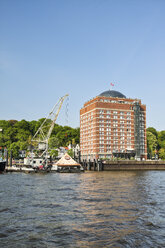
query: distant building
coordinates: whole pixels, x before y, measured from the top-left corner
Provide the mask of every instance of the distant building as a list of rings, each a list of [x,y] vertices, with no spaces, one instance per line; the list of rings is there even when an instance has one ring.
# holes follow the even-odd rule
[[[21,158],[25,158],[26,156],[26,151],[24,150],[19,150],[19,157]]]
[[[85,159],[90,160],[101,158],[106,158],[110,159],[114,157],[130,158],[134,157],[139,160],[142,159],[147,159],[146,129],[146,105],[143,105],[139,99],[134,99],[126,98],[124,95],[117,91],[109,90],[102,93],[91,100],[85,103],[83,107],[80,111],[80,144],[81,160]]]
[[[68,152],[69,148],[67,147],[59,147],[58,149],[57,147],[58,154],[57,158],[59,158],[59,159],[63,157],[65,154],[66,153]]]
[[[75,145],[69,144],[68,147],[69,151],[71,148],[73,152],[73,156],[75,159],[79,159],[79,156],[80,148],[79,144],[73,144]]]

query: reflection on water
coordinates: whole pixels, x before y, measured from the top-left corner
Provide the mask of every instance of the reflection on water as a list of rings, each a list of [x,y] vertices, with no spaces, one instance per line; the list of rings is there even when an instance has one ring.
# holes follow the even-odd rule
[[[28,174],[8,174],[0,175],[0,180],[1,184],[0,191],[0,247],[95,247],[164,247],[165,243],[165,199],[164,195],[165,189],[165,171],[127,172],[115,172],[88,172],[81,174],[36,174],[32,175]]]

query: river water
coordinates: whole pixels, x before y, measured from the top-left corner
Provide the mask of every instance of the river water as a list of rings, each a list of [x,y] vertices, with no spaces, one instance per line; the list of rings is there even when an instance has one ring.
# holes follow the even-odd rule
[[[40,174],[9,173],[0,175],[0,247],[22,248],[26,247],[30,248],[75,247],[95,247],[93,248],[110,247],[122,248],[131,247],[154,247],[165,247],[165,171],[121,172],[112,172],[87,172],[80,174],[60,174],[56,173]]]

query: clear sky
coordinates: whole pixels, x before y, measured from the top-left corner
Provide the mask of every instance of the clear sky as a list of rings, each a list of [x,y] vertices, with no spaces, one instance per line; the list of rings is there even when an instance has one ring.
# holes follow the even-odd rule
[[[79,127],[79,111],[84,103],[102,92],[109,89],[111,81],[115,83],[114,90],[119,91],[128,97],[141,99],[143,103],[147,105],[147,127],[152,126],[159,130],[165,130],[165,15],[165,0],[0,0],[0,119],[8,120],[12,119],[21,120],[37,120],[47,115],[61,96],[69,92],[69,118],[67,124],[65,116],[65,103],[58,119],[58,124]]]

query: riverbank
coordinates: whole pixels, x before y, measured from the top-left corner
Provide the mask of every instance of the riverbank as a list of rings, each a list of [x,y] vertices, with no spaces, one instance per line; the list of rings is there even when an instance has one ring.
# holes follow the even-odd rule
[[[136,161],[131,160],[124,160],[120,161],[109,161],[96,163],[90,162],[90,165],[89,162],[84,166],[85,170],[90,171],[112,171],[119,170],[117,171],[140,170],[165,170],[165,161],[157,160]],[[34,169],[30,168],[27,168],[23,166],[11,166],[13,167],[8,166],[5,170],[7,172],[24,172],[28,173],[35,172]]]

